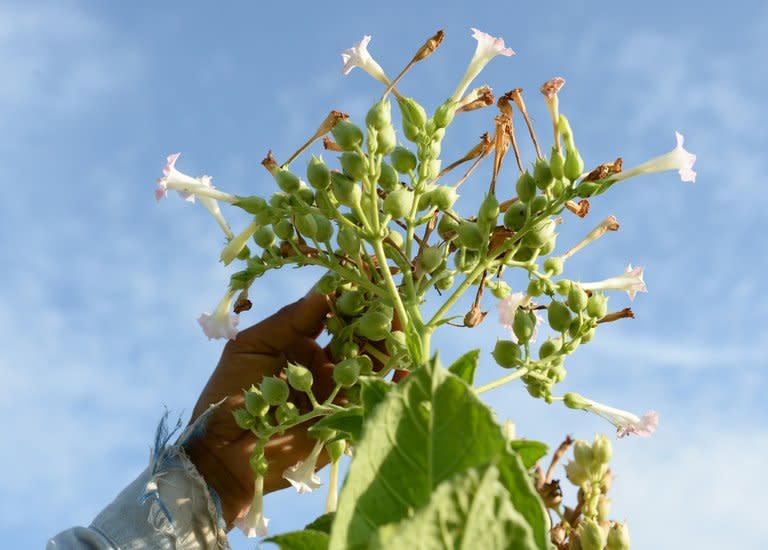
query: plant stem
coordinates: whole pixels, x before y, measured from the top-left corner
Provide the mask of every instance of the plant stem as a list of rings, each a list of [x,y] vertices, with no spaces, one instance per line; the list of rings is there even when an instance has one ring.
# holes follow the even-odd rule
[[[515,372],[498,379],[482,386],[478,387],[475,391],[479,394],[496,388],[525,375],[528,373],[528,368],[523,367]]]
[[[381,238],[377,238],[372,243],[379,266],[392,299],[397,313],[405,331],[407,335],[410,325],[410,320],[403,304],[399,291],[390,271]]]

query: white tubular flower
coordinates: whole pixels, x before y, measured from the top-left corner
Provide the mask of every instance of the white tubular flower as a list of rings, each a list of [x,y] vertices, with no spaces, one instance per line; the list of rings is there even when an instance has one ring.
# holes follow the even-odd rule
[[[358,67],[365,71],[374,78],[382,82],[385,86],[389,86],[390,82],[380,65],[376,62],[368,52],[367,47],[371,39],[371,35],[365,35],[362,40],[341,54],[344,65],[342,69],[342,74],[347,75],[353,68]]]
[[[319,455],[324,445],[324,441],[318,441],[305,461],[298,461],[295,465],[288,468],[283,472],[282,477],[290,482],[290,483],[297,491],[300,494],[311,492],[323,485],[320,479],[315,473],[316,463]]]
[[[475,28],[471,28],[474,37],[477,41],[477,46],[473,57],[460,83],[451,97],[454,102],[458,101],[464,94],[471,83],[487,64],[492,59],[498,55],[511,56],[515,53],[511,48],[505,47],[504,39],[494,37]]]
[[[234,524],[237,527],[244,533],[247,538],[262,537],[268,535],[268,525],[270,520],[263,515],[263,477],[259,476],[254,480],[254,495],[252,503],[245,515],[235,519]]]
[[[642,174],[659,172],[673,170],[677,170],[683,182],[695,182],[697,173],[692,169],[696,160],[696,155],[689,152],[683,148],[684,140],[684,136],[676,131],[676,147],[671,151],[663,155],[654,158],[633,168],[623,171],[611,176],[612,179],[619,181]]]
[[[243,232],[231,239],[227,245],[223,249],[220,257],[220,261],[227,265],[233,261],[244,248],[248,240],[257,230],[257,225],[254,220]]]
[[[612,215],[610,215],[602,221],[593,229],[587,234],[587,236],[561,256],[564,259],[568,258],[588,245],[601,237],[608,231],[616,231],[620,228],[617,219]]]
[[[205,312],[198,318],[198,322],[206,335],[210,339],[226,338],[232,340],[236,338],[239,319],[238,315],[231,313],[232,301],[235,291],[229,290],[219,304],[213,314]]]
[[[203,193],[198,190],[199,199],[201,204],[207,209],[224,232],[228,239],[233,239],[234,235],[227,222],[224,218],[221,212],[218,201],[214,198]],[[211,182],[211,177],[206,175],[199,177],[204,189],[216,191]]]
[[[633,268],[631,264],[628,265],[624,274],[597,282],[579,283],[584,290],[619,290],[628,292],[630,300],[633,300],[637,292],[647,292],[647,288],[643,278],[643,267],[637,267]]]
[[[564,402],[569,408],[585,410],[592,412],[612,423],[617,429],[617,437],[621,438],[630,435],[635,435],[647,437],[654,433],[659,423],[659,416],[657,412],[650,410],[641,417],[630,412],[604,405],[586,398],[578,394],[572,393],[567,393],[564,397]]]

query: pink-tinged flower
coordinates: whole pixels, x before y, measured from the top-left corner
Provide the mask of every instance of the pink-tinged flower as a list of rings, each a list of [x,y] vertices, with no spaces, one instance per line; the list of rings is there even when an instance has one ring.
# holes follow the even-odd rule
[[[562,87],[565,83],[565,79],[562,77],[556,77],[544,83],[540,88],[541,93],[545,96],[545,98],[548,102],[556,98],[557,94]]]
[[[344,65],[342,69],[342,74],[347,75],[353,68],[358,67],[365,71],[374,78],[382,82],[385,86],[389,86],[390,82],[381,67],[372,57],[368,52],[367,47],[371,40],[371,35],[365,35],[362,40],[341,54]]]
[[[659,422],[659,416],[657,412],[653,411],[649,411],[641,417],[630,412],[604,405],[586,398],[578,394],[572,393],[567,393],[564,397],[564,401],[567,406],[571,408],[585,410],[592,412],[612,423],[617,429],[617,437],[621,438],[630,435],[636,435],[646,437],[650,436],[655,432]]]
[[[312,451],[305,461],[298,461],[295,465],[288,468],[283,472],[282,477],[290,482],[290,483],[297,491],[300,494],[311,492],[322,485],[320,478],[315,474],[316,464],[319,455],[324,445],[323,441],[318,441],[315,445]]]
[[[471,83],[487,64],[492,59],[497,55],[512,56],[515,52],[510,48],[506,47],[503,39],[494,37],[475,28],[471,28],[474,37],[477,41],[476,50],[462,80],[450,98],[454,101],[458,101],[464,94]]]
[[[621,172],[611,177],[616,180],[619,181],[645,173],[650,173],[673,170],[677,170],[683,182],[695,182],[696,176],[696,172],[692,169],[696,160],[696,155],[689,152],[683,148],[684,138],[679,132],[675,132],[676,138],[676,147],[671,151],[663,155],[654,158],[636,167]]]
[[[596,282],[580,283],[583,290],[622,290],[628,293],[630,300],[633,300],[637,292],[647,292],[647,288],[643,278],[643,267],[637,267],[633,268],[631,264],[627,266],[624,274]]]
[[[234,291],[229,290],[218,305],[213,314],[205,312],[198,318],[198,322],[209,339],[213,339],[226,338],[232,340],[236,338],[238,332],[236,328],[239,322],[239,316],[235,314],[231,313]]]
[[[200,184],[198,180],[177,170],[175,164],[181,153],[176,153],[168,156],[166,164],[162,170],[163,176],[157,180],[158,187],[155,191],[155,197],[158,202],[167,196],[168,188],[175,189],[183,199],[191,202],[195,202],[195,196],[190,192],[183,190],[185,186],[196,186]]]
[[[270,520],[263,515],[263,479],[260,475],[254,482],[254,496],[251,505],[246,514],[235,519],[234,524],[237,527],[244,533],[247,538],[262,537],[268,535],[268,525]]]
[[[499,322],[506,328],[510,330],[510,338],[513,342],[517,343],[517,338],[513,330],[513,323],[516,312],[521,307],[527,306],[530,302],[531,298],[521,292],[517,292],[511,294],[498,303],[497,307],[499,315]],[[530,342],[532,343],[536,341],[538,334],[538,326],[544,322],[538,311],[533,311],[536,320],[536,324]]]

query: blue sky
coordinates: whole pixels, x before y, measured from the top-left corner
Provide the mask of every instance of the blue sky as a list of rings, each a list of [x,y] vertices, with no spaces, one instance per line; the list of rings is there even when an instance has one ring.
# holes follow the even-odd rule
[[[535,90],[541,82],[559,74],[568,80],[560,98],[588,166],[623,156],[628,166],[672,148],[676,129],[686,134],[686,146],[698,155],[696,185],[682,184],[674,173],[629,181],[597,200],[587,221],[566,218],[559,241],[563,251],[607,214],[617,215],[622,231],[603,238],[569,262],[571,276],[588,281],[615,274],[629,262],[645,267],[649,292],[634,300],[637,319],[607,326],[572,358],[564,388],[640,413],[652,407],[662,415],[655,437],[615,442],[614,517],[629,520],[635,548],[757,548],[768,536],[753,484],[768,464],[767,356],[761,343],[768,337],[768,300],[763,292],[768,253],[759,232],[764,221],[763,166],[768,143],[768,109],[759,94],[767,82],[768,11],[758,3],[736,0],[718,9],[693,1],[650,1],[630,7],[606,1],[478,4],[392,1],[375,6],[349,2],[295,6],[284,3],[133,2],[114,3],[0,1],[0,173],[5,191],[0,209],[0,413],[6,424],[0,458],[0,538],[9,547],[31,549],[65,526],[86,523],[146,465],[152,431],[165,406],[186,418],[223,345],[206,340],[194,319],[217,304],[229,271],[216,263],[222,243],[220,232],[204,210],[174,199],[154,204],[153,184],[168,153],[181,151],[180,169],[213,175],[216,186],[237,194],[270,193],[274,186],[258,162],[269,148],[280,158],[290,153],[333,107],[359,118],[381,89],[360,70],[342,78],[339,52],[371,33],[370,51],[388,72],[395,74],[422,41],[440,27],[448,34],[438,53],[415,69],[399,87],[432,108],[452,91],[474,49],[470,25],[503,37],[518,55],[493,61],[480,78],[499,92],[521,86],[543,137],[548,118]],[[518,386],[487,394],[500,418],[513,418],[520,434],[556,444],[567,433],[584,439],[611,428],[597,418],[533,401]],[[255,308],[240,321],[248,325],[304,293],[319,272],[284,271],[262,280],[252,294]],[[299,527],[321,512],[323,495],[298,496],[286,490],[267,499],[274,533]],[[473,332],[450,328],[434,342],[446,359],[480,343],[488,350],[503,331],[491,318]],[[489,126],[490,110],[461,116],[446,139],[445,158],[457,157]],[[486,381],[499,374],[486,353],[480,375]],[[466,201],[479,201],[482,175],[477,186],[464,185]],[[233,534],[233,548],[252,548],[254,543]],[[627,297],[616,295],[611,305],[625,307]],[[500,185],[511,193],[511,172]]]

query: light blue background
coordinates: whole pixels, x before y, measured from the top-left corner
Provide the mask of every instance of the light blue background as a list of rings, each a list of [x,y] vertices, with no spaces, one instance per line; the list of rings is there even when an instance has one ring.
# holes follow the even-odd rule
[[[0,456],[0,539],[4,548],[40,548],[48,536],[69,525],[85,524],[146,464],[151,436],[164,405],[186,418],[220,353],[222,342],[206,340],[194,319],[219,301],[230,271],[217,263],[223,237],[204,209],[171,197],[157,206],[152,194],[166,154],[182,151],[179,168],[191,174],[210,173],[219,188],[239,194],[269,194],[275,186],[258,162],[269,148],[284,159],[333,107],[360,119],[381,88],[359,69],[342,78],[339,52],[371,33],[370,51],[392,76],[425,38],[442,26],[448,35],[439,52],[412,72],[399,88],[433,108],[452,91],[474,49],[470,25],[505,38],[518,55],[494,60],[480,78],[499,93],[522,86],[543,140],[548,143],[548,118],[536,88],[556,74],[568,79],[560,98],[588,166],[623,156],[627,167],[672,148],[676,128],[685,134],[687,148],[699,155],[697,184],[682,184],[674,172],[627,182],[593,202],[593,213],[582,222],[567,214],[558,249],[565,250],[610,212],[618,217],[622,228],[576,256],[568,266],[572,276],[588,281],[619,273],[628,262],[644,266],[649,290],[632,304],[638,319],[602,327],[594,344],[578,350],[562,387],[638,413],[654,407],[661,415],[660,428],[651,439],[626,439],[615,442],[614,517],[629,520],[635,548],[759,548],[768,535],[759,488],[768,460],[765,340],[767,336],[764,155],[768,151],[765,60],[768,55],[768,12],[762,3],[734,0],[716,8],[696,1],[568,2],[561,0],[543,3],[347,2],[320,3],[0,1],[0,182],[0,417],[4,425]],[[520,434],[556,445],[566,433],[586,439],[611,427],[596,417],[532,401],[518,385],[487,394],[501,418],[513,418]],[[244,327],[303,294],[319,272],[284,270],[259,281],[252,293],[254,309],[241,317]],[[322,511],[323,493],[302,496],[286,491],[266,499],[273,534],[299,527]],[[487,351],[502,333],[493,313],[474,331],[449,328],[435,342],[446,360],[481,343]],[[460,156],[491,123],[492,109],[460,116],[445,142],[446,160]],[[477,204],[488,172],[462,187],[467,201]],[[480,378],[485,382],[500,374],[485,353]],[[501,193],[512,193],[511,160],[500,182]],[[234,548],[252,548],[256,544],[234,533]],[[614,310],[627,305],[626,295],[615,295]],[[227,211],[235,228],[243,226],[243,217]]]

